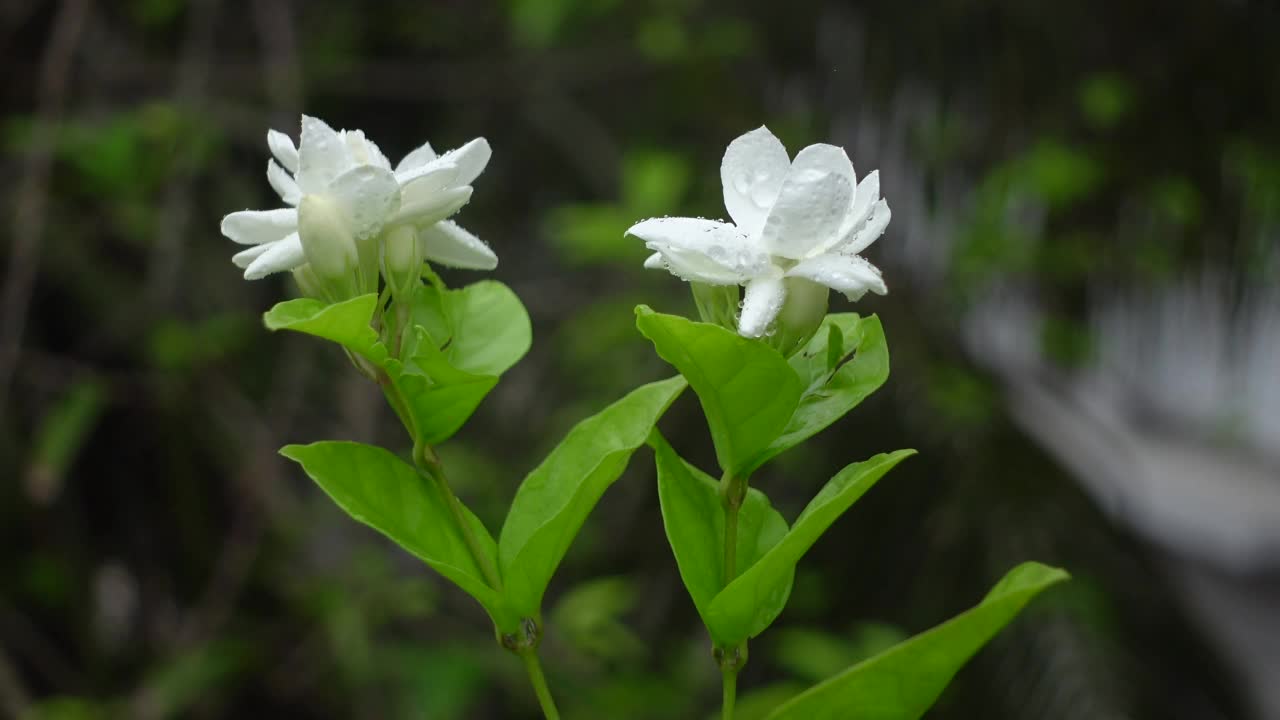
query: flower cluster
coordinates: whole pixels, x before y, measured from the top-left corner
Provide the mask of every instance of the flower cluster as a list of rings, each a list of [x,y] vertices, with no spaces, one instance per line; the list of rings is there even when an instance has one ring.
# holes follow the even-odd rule
[[[654,218],[635,224],[627,233],[643,240],[653,253],[645,267],[666,269],[686,281],[717,286],[746,286],[737,329],[742,336],[759,337],[766,334],[781,314],[815,315],[786,305],[805,304],[821,307],[816,316],[825,315],[827,287],[856,300],[869,290],[882,295],[888,292],[878,269],[858,255],[883,233],[890,219],[889,207],[879,196],[879,171],[873,171],[858,183],[850,160],[842,148],[825,144],[807,146],[791,161],[782,143],[764,126],[735,139],[725,151],[721,171],[725,205],[733,224],[698,218]]]
[[[471,184],[487,165],[491,151],[486,139],[478,138],[440,156],[426,143],[403,158],[393,169],[385,155],[360,130],[336,131],[319,119],[303,115],[299,145],[282,132],[270,130],[266,140],[274,158],[267,165],[267,179],[287,207],[270,210],[233,212],[225,217],[220,228],[227,238],[249,247],[231,258],[236,265],[245,269],[245,279],[256,279],[291,269],[305,292],[333,300],[375,290],[380,267],[394,290],[411,279],[416,282],[424,260],[467,269],[493,269],[498,258],[484,242],[448,219],[472,197]]]

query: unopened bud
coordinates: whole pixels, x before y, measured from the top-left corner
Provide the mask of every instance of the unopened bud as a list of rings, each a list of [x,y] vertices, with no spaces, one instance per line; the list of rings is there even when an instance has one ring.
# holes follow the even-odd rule
[[[783,280],[786,290],[786,299],[775,321],[775,332],[768,339],[769,344],[776,349],[785,357],[789,357],[804,347],[814,335],[826,316],[828,308],[829,289],[825,286],[800,277],[788,277]]]
[[[388,284],[394,296],[398,297],[407,296],[414,290],[421,277],[423,258],[422,249],[417,237],[417,232],[412,225],[400,225],[384,233],[383,260],[383,269]]]
[[[345,214],[331,199],[323,195],[305,195],[298,205],[298,230],[304,253],[316,278],[329,289],[340,296],[350,296],[356,286],[356,277],[358,265],[358,250]]]

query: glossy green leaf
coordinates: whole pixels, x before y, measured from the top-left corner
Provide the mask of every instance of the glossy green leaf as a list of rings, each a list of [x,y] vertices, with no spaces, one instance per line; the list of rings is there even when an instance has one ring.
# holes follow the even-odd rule
[[[779,454],[795,446],[824,429],[849,412],[885,382],[889,373],[889,355],[881,324],[877,316],[861,318],[852,313],[830,314],[824,321],[825,329],[819,329],[803,351],[793,356],[789,362],[802,381],[804,389],[797,408],[782,431],[754,461],[748,471],[753,470]],[[832,346],[833,339],[839,339],[842,347],[837,351]]]
[[[723,586],[725,516],[716,481],[680,458],[665,440],[655,431],[652,439],[657,463],[659,496],[665,528],[683,581],[714,641],[724,647],[730,647],[758,633],[783,609],[790,592],[794,573],[775,574],[773,585],[765,589],[755,599],[755,616],[737,626],[717,620],[710,611]],[[760,491],[751,488],[739,512],[736,563],[738,572],[751,567],[787,534],[787,523]]]
[[[889,454],[881,454],[863,462],[849,465],[834,476],[811,501],[787,533],[758,560],[743,572],[711,601],[705,613],[709,625],[714,625],[731,634],[753,636],[762,631],[777,617],[777,611],[770,616],[761,609],[773,607],[771,600],[780,584],[793,576],[798,562],[833,522],[895,465],[915,451],[904,450]]]
[[[432,285],[423,285],[414,294],[411,315],[412,324],[423,327],[449,365],[473,375],[501,375],[527,353],[532,341],[531,323],[526,309],[512,290],[501,282],[485,280],[457,289],[442,289]],[[406,336],[406,349],[409,354],[417,352],[416,337]]]
[[[780,354],[762,342],[744,338],[729,330],[711,324],[694,322],[682,317],[657,313],[642,305],[637,307],[637,325],[641,333],[651,340],[660,356],[679,370],[697,393],[709,425],[721,469],[740,475],[759,465],[757,458],[786,427],[800,400],[802,387],[796,374]]]
[[[281,449],[281,454],[301,464],[306,473],[345,511],[355,519],[379,531],[453,582],[481,603],[499,627],[514,627],[516,620],[506,609],[499,592],[487,584],[451,514],[447,499],[438,484],[421,475],[411,466],[383,448],[351,442],[319,442],[308,445],[290,445]],[[496,544],[479,519],[467,511],[473,531],[491,560],[497,558]]]
[[[930,708],[958,670],[1033,598],[1048,587],[1068,579],[1064,571],[1035,563],[1026,563],[1010,571],[977,606],[953,619],[854,666],[795,697],[769,715],[770,720],[917,720]]]
[[[377,334],[370,324],[377,305],[377,294],[367,294],[334,304],[328,304],[312,298],[300,298],[279,303],[264,315],[264,323],[269,330],[291,330],[333,341],[376,362],[380,362],[387,356]]]
[[[405,400],[417,441],[428,444],[438,444],[453,436],[470,417],[498,381],[498,376],[473,374],[456,368],[447,361],[442,351],[437,349],[422,327],[417,327],[416,332],[417,340],[414,344],[415,355],[405,363],[389,359],[385,366],[393,382]]]
[[[619,477],[634,451],[643,444],[657,421],[685,387],[684,378],[676,377],[641,386],[595,415],[578,423],[548,457],[524,479],[516,494],[500,536],[498,555],[508,599],[512,607],[523,617],[537,617],[546,587],[575,536],[605,490]]]

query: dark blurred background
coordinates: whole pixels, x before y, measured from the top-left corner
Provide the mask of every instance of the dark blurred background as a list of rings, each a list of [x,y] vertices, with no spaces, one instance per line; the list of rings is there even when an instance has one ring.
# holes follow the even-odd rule
[[[686,285],[663,273],[642,271],[643,247],[621,234],[633,221],[657,214],[723,216],[717,164],[731,138],[765,123],[795,152],[814,141],[846,146],[860,175],[878,167],[895,219],[868,256],[884,270],[892,294],[856,306],[883,317],[893,357],[892,379],[848,418],[754,478],[790,519],[843,464],[901,446],[921,449],[835,526],[803,562],[788,611],[750,650],[741,718],[975,602],[1005,570],[1028,558],[1067,567],[1075,581],[1045,596],[961,673],[930,719],[1280,719],[1280,36],[1280,9],[1271,1],[842,3],[816,0],[424,0],[401,2],[158,0],[0,0],[4,270],[0,336],[0,718],[533,718],[538,713],[518,662],[497,649],[480,608],[397,548],[349,519],[274,449],[287,442],[340,438],[404,445],[391,413],[331,346],[263,330],[260,313],[295,291],[286,276],[244,282],[217,225],[227,211],[278,205],[264,178],[268,126],[296,135],[301,111],[368,134],[394,159],[428,139],[440,150],[485,135],[496,152],[460,219],[500,254],[496,276],[520,293],[532,315],[536,344],[443,454],[462,496],[494,530],[517,484],[572,423],[641,383],[670,373],[632,326],[635,303],[691,313]],[[719,678],[662,532],[648,451],[642,451],[585,527],[550,591],[545,663],[565,714],[578,718],[705,718],[717,707]],[[709,469],[715,461],[695,401],[684,397],[662,424],[682,453]]]

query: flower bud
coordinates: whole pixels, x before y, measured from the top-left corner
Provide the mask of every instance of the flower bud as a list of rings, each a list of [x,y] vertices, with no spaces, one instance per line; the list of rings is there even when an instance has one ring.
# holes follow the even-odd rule
[[[411,225],[399,225],[384,233],[383,258],[383,270],[389,287],[394,297],[407,297],[414,289],[420,280],[423,262],[422,249],[417,237],[417,231]]]
[[[305,263],[291,270],[295,281],[302,295],[305,297],[317,299],[325,299],[324,289],[314,272],[309,264]]]
[[[303,197],[298,206],[298,230],[305,256],[315,276],[325,289],[339,299],[353,296],[357,287],[358,255],[357,246],[345,215],[332,199],[323,195],[310,194]]]
[[[783,280],[786,290],[786,299],[776,319],[774,333],[767,338],[769,344],[776,349],[785,357],[789,357],[804,347],[817,331],[827,314],[829,291],[828,287],[800,277],[788,277]]]
[[[737,332],[737,313],[739,308],[740,288],[736,285],[714,285],[698,282],[690,282],[691,289],[701,321],[723,327]]]

